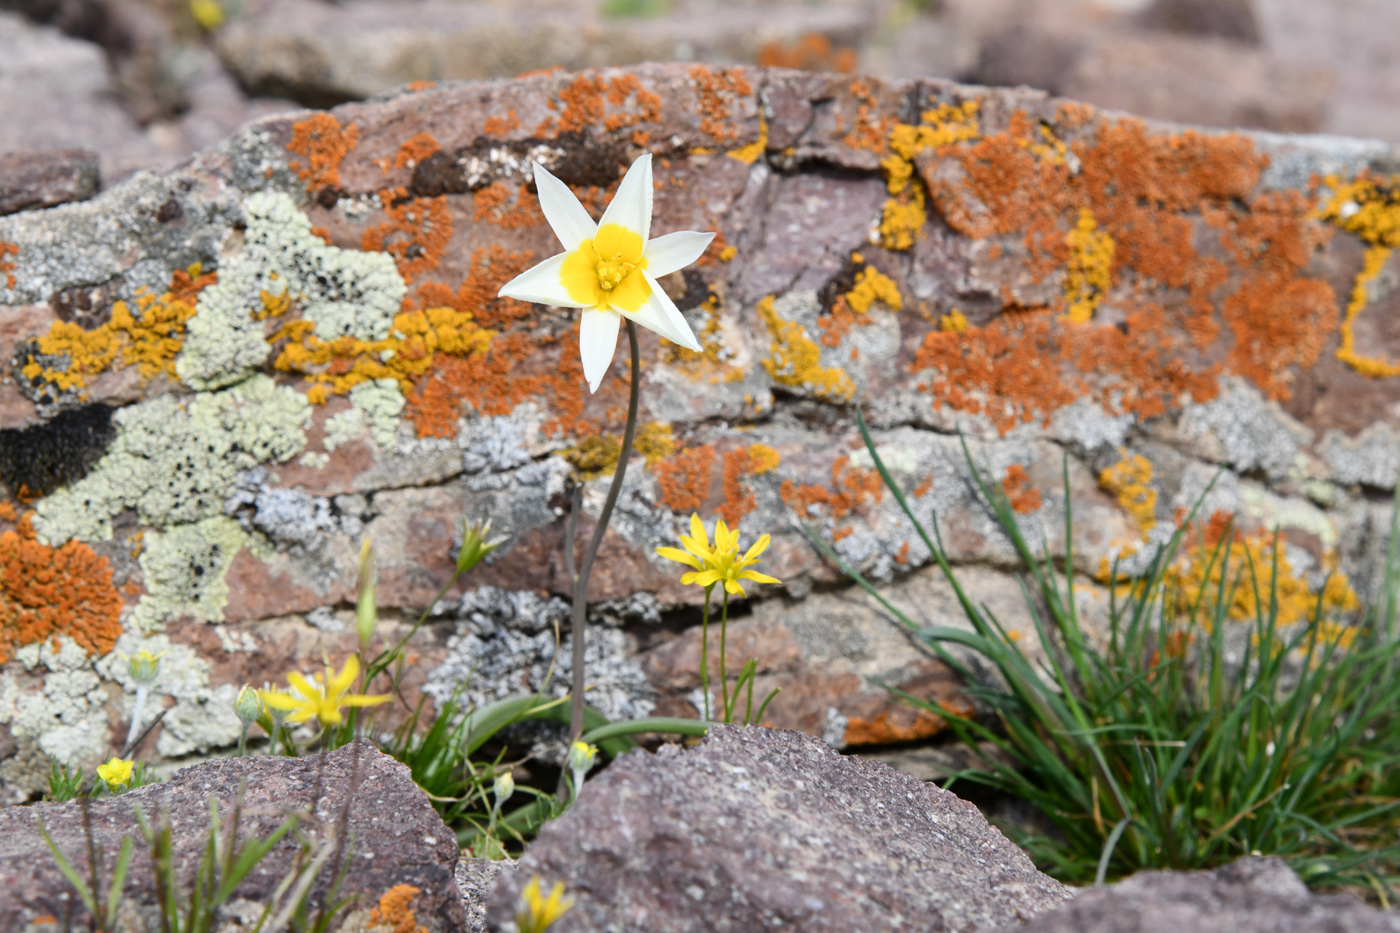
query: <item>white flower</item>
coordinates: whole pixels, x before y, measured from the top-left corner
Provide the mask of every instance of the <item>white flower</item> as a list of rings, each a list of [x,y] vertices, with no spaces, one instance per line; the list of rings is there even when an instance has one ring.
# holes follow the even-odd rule
[[[657,283],[658,278],[687,266],[701,256],[715,234],[684,231],[649,239],[653,194],[650,153],[642,155],[629,169],[597,225],[567,186],[536,162],[533,172],[542,211],[565,250],[517,276],[500,289],[500,296],[549,305],[583,309],[580,327],[580,351],[585,376],[591,392],[596,391],[613,358],[622,316],[696,352],[702,348],[678,309]]]

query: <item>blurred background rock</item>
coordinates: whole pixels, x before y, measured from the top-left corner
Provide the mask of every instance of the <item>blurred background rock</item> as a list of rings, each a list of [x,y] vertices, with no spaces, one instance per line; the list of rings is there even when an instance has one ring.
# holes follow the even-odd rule
[[[217,141],[250,118],[295,107],[323,107],[376,94],[402,82],[507,77],[550,66],[571,69],[663,59],[762,64],[901,77],[937,76],[990,84],[1027,84],[1100,105],[1157,118],[1201,124],[1360,136],[1400,142],[1400,2],[1393,0],[696,0],[4,0],[0,0],[0,152],[85,148],[99,154],[104,185],[144,168],[166,168]]]

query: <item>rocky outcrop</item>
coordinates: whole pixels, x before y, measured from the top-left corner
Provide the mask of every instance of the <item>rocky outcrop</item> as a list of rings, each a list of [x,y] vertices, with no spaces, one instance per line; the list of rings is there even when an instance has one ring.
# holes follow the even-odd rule
[[[242,800],[238,830],[240,841],[268,837],[290,814],[300,814],[299,834],[323,845],[333,832],[346,841],[339,857],[347,866],[335,894],[351,898],[350,911],[373,908],[387,891],[400,884],[419,889],[411,904],[418,923],[434,933],[463,930],[466,920],[454,875],[458,854],[455,837],[412,781],[407,768],[362,741],[320,757],[267,757],[215,760],[182,769],[168,781],[90,803],[91,843],[102,859],[103,898],[122,837],[134,836],[137,841],[124,888],[121,913],[132,930],[158,930],[156,880],[134,811],[139,808],[151,825],[168,813],[177,874],[186,891],[193,882],[210,829],[210,800],[217,802],[224,834],[241,792]],[[69,862],[86,878],[88,842],[79,802],[0,808],[0,883],[7,895],[0,899],[0,929],[20,930],[44,917],[70,917],[75,927],[86,925],[83,910],[38,830],[40,821]],[[255,919],[293,867],[300,847],[294,832],[280,839],[233,893],[225,919],[232,923]],[[325,903],[335,877],[338,859],[333,854],[313,885],[308,903],[314,910]]]
[[[1190,929],[1199,933],[1312,933],[1316,931],[1346,931],[1350,933],[1393,933],[1400,930],[1400,914],[1371,907],[1349,895],[1314,894],[1281,859],[1248,857],[1213,871],[1182,872],[1148,871],[1103,888],[1083,889],[1068,903],[1034,917],[1029,923],[1001,927],[1001,933],[1166,933]]]
[[[562,882],[577,900],[560,931],[666,931],[799,929],[813,933],[915,929],[975,930],[1031,917],[1068,899],[1070,890],[1035,870],[1028,858],[985,821],[977,808],[953,794],[878,764],[841,756],[811,737],[783,730],[715,726],[695,750],[666,745],[660,753],[630,752],[585,786],[575,807],[543,829],[512,872],[502,874],[492,891],[487,913],[491,930],[508,930],[518,895],[531,877]]]
[[[40,792],[50,759],[90,763],[124,736],[137,689],[115,652],[166,651],[150,701],[169,710],[139,754],[172,760],[230,747],[240,731],[229,705],[236,691],[349,653],[357,544],[367,535],[380,551],[381,635],[402,634],[451,576],[463,517],[491,517],[510,540],[435,609],[399,684],[407,700],[462,694],[472,704],[568,682],[563,540],[569,478],[585,483],[580,535],[590,533],[616,453],[627,384],[623,365],[590,397],[580,377],[574,314],[495,297],[502,282],[557,247],[530,186],[529,162],[543,161],[597,212],[631,159],[651,151],[656,167],[654,230],[713,229],[720,235],[696,267],[662,282],[704,344],[690,355],[643,334],[642,439],[592,579],[591,697],[610,718],[699,711],[698,591],[657,555],[693,512],[738,526],[745,543],[773,534],[761,568],[784,581],[734,603],[735,664],[757,660],[757,695],[782,687],[765,719],[848,748],[930,738],[944,723],[892,699],[882,683],[937,702],[964,703],[947,668],[811,548],[804,525],[924,625],[963,625],[960,607],[859,445],[851,405],[861,404],[888,465],[921,516],[937,515],[968,590],[1014,630],[1032,631],[1013,576],[1015,556],[973,484],[958,430],[980,470],[1010,487],[1028,538],[1065,554],[1063,510],[1072,505],[1076,578],[1093,628],[1106,561],[1138,568],[1223,467],[1202,513],[1237,512],[1253,546],[1281,527],[1299,619],[1335,562],[1364,599],[1383,548],[1400,424],[1400,340],[1391,327],[1397,261],[1384,241],[1394,198],[1362,173],[1396,158],[1385,145],[1327,138],[1208,133],[1140,121],[1034,92],[758,69],[658,65],[399,89],[373,102],[259,120],[176,171],[141,175],[88,201],[0,217],[0,570],[0,607],[29,606],[28,580],[56,574],[54,611],[0,628],[0,723],[13,739],[0,771],[7,800]]]

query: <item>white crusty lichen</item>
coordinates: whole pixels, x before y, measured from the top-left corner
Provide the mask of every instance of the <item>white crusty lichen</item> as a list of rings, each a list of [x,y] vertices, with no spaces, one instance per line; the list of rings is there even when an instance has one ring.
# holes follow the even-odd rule
[[[37,690],[20,685],[23,678],[10,673],[0,673],[0,723],[7,723],[15,738],[34,737],[43,753],[65,765],[84,764],[98,760],[109,747],[109,724],[106,711],[109,698],[87,652],[69,639],[62,637],[20,647],[15,653],[15,659],[27,674],[43,678]]]
[[[218,269],[218,281],[201,291],[194,316],[188,323],[186,340],[175,367],[181,379],[198,390],[216,389],[237,383],[265,365],[270,349],[263,322],[253,315],[265,308],[265,297],[289,299],[301,308],[301,317],[314,323],[316,336],[327,341],[347,336],[369,341],[386,339],[407,288],[391,256],[382,252],[365,252],[329,246],[312,232],[311,221],[285,193],[259,191],[244,202],[247,225],[241,251]]]
[[[39,502],[34,527],[46,543],[56,547],[71,539],[104,540],[112,537],[111,517],[124,509],[136,509],[141,523],[159,527],[191,523],[222,514],[226,493],[240,471],[267,462],[285,462],[304,448],[311,409],[304,396],[290,388],[277,386],[269,377],[258,375],[231,389],[183,398],[163,395],[123,409],[113,416],[119,431],[110,449],[86,477]]]
[[[151,532],[146,535],[140,560],[146,589],[134,611],[132,621],[137,630],[148,631],[157,629],[170,619],[186,616],[205,622],[221,621],[229,593],[225,575],[238,551],[246,547],[270,557],[270,548],[255,536],[244,530],[237,521],[225,516],[215,516],[196,523],[172,527],[163,532]]]
[[[385,449],[393,444],[400,421],[399,416],[406,403],[397,381],[389,378],[357,384],[348,394],[353,407],[326,420],[323,445],[327,451],[333,451],[366,429],[377,445]]]

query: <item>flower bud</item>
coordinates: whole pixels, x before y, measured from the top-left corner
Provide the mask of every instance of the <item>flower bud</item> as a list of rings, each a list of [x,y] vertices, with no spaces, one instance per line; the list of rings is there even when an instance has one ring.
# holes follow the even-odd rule
[[[570,749],[567,765],[572,773],[573,791],[575,799],[582,785],[585,776],[595,763],[597,752],[597,746],[580,741],[574,741]]]
[[[464,518],[462,522],[463,533],[461,546],[457,559],[457,574],[463,574],[469,571],[507,539],[504,535],[494,538],[488,538],[491,530],[491,522],[488,518],[484,523],[479,521],[468,524]]]
[[[149,650],[143,648],[133,656],[119,655],[127,661],[129,674],[138,686],[148,686],[154,683],[159,673],[160,658],[164,655],[163,651],[153,655]]]
[[[235,712],[240,721],[246,725],[250,725],[258,720],[262,712],[263,704],[258,691],[246,684],[240,691],[236,698],[234,705]]]
[[[375,554],[370,540],[366,537],[362,542],[359,561],[359,595],[356,609],[355,628],[361,648],[366,648],[374,632],[377,622],[377,611],[375,591]]]
[[[493,790],[496,808],[500,808],[514,794],[515,783],[512,775],[509,771],[505,771],[494,779]]]

